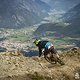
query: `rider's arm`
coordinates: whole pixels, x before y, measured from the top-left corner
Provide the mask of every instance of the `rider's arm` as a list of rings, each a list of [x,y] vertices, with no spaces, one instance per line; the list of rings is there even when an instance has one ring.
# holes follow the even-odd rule
[[[42,51],[41,47],[40,49],[39,47],[39,57],[41,57]]]

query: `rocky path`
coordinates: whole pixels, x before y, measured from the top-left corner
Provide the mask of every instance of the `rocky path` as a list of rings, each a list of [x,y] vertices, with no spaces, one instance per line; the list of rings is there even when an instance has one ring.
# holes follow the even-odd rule
[[[61,66],[60,64],[53,64],[53,65],[49,63],[42,57],[41,58],[37,57],[29,57],[31,58],[23,56],[20,52],[16,51],[17,52],[8,52],[0,54],[0,80],[80,80],[79,76],[80,78],[80,48],[76,49],[78,48],[75,48],[70,50],[66,52],[64,52],[59,54],[61,58],[63,58],[64,63],[65,61],[65,65]]]

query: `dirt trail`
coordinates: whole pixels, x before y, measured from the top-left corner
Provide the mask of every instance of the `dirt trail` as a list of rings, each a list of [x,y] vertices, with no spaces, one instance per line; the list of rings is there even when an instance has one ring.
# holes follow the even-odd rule
[[[59,54],[60,55],[60,59],[61,57],[65,63],[66,64],[62,66],[59,64],[53,64],[53,65],[49,63],[42,57],[41,58],[37,57],[33,57],[29,58],[30,57],[24,57],[20,52],[16,51],[17,52],[12,52],[0,53],[0,80],[80,80],[79,76],[80,78],[80,48],[76,49],[78,48],[74,48],[70,50]]]

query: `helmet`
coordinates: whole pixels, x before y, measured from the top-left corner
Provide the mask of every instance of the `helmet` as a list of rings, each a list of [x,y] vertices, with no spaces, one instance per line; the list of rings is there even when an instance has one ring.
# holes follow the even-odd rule
[[[41,41],[37,39],[35,39],[33,43],[36,45]]]

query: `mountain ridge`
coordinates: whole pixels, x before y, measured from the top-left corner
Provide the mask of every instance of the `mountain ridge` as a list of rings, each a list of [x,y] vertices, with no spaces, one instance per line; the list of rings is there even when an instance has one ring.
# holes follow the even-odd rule
[[[2,1],[0,1],[0,28],[12,28],[10,27],[14,28],[18,28],[23,27],[37,23],[41,21],[43,17],[44,17],[49,14],[46,12],[50,10],[50,7],[45,3],[40,0],[38,3],[37,0],[32,1],[34,0],[22,0],[24,1],[20,0],[13,0],[15,1],[7,0],[8,1],[4,0]],[[47,6],[47,10],[46,8]],[[43,10],[45,11],[42,11]]]
[[[75,7],[69,10],[67,13],[64,14],[63,19],[65,22],[69,23],[70,25],[69,25],[65,28],[65,30],[62,32],[67,35],[75,36],[76,37],[76,36],[80,36],[80,27],[79,26],[80,26],[80,4],[76,5]],[[77,35],[75,36],[75,35]],[[67,33],[67,34],[66,33]]]

